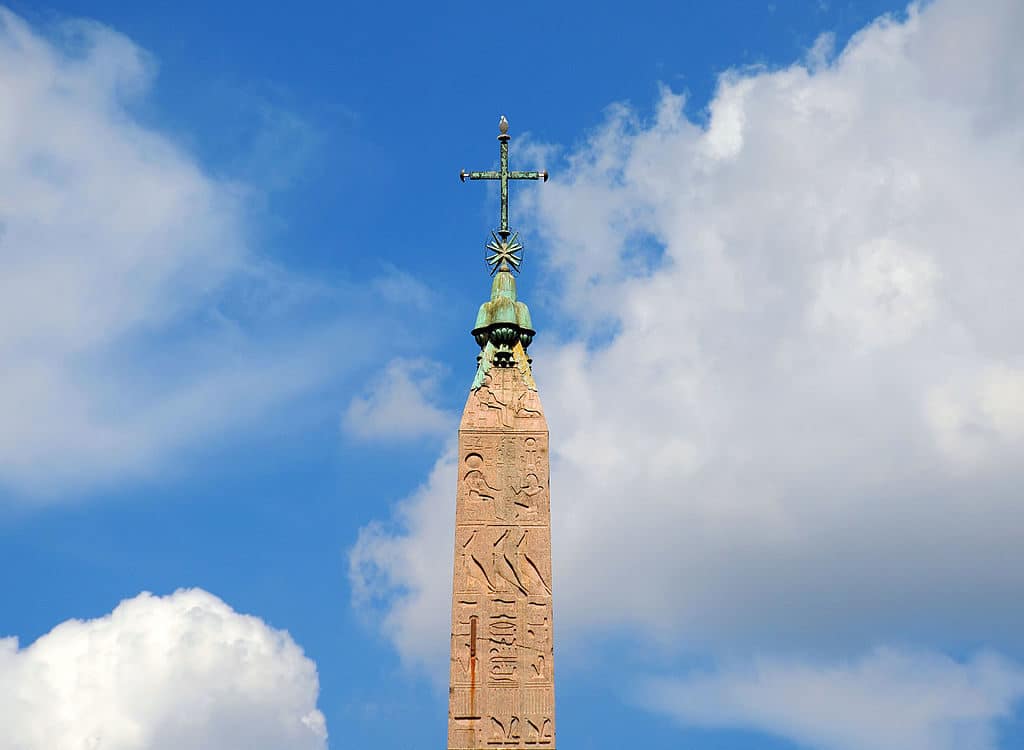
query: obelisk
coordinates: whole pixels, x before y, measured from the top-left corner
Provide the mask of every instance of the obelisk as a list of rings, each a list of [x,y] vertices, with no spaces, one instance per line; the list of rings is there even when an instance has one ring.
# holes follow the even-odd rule
[[[477,750],[483,748],[555,748],[548,433],[527,350],[535,333],[526,304],[517,299],[515,276],[521,263],[522,245],[508,227],[508,179],[547,179],[547,172],[509,172],[508,167],[508,124],[503,116],[500,123],[500,172],[461,172],[462,179],[495,179],[501,182],[501,226],[488,242],[486,260],[493,276],[490,299],[481,305],[472,333],[481,351],[459,430],[451,646],[448,750]]]

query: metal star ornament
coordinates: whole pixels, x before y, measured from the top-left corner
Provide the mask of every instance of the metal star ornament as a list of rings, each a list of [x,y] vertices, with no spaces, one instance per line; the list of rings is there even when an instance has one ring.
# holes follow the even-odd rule
[[[511,233],[507,230],[500,230],[496,232],[492,231],[492,241],[485,246],[488,253],[484,256],[492,276],[499,270],[512,270],[518,273],[522,258],[523,245],[518,241],[518,232]]]

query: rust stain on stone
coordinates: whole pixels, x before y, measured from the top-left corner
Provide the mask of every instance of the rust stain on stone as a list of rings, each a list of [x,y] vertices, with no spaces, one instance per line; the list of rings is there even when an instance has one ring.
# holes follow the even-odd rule
[[[470,715],[476,716],[475,696],[476,688],[476,668],[477,660],[476,656],[477,640],[477,616],[472,616],[470,620],[471,627],[470,644]]]

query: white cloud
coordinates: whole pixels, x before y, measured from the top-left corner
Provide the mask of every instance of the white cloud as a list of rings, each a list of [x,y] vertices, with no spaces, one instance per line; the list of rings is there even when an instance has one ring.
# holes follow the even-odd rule
[[[576,644],[610,631],[659,636],[669,650],[740,654],[795,647],[835,654],[858,653],[879,643],[923,642],[940,649],[978,642],[1011,654],[1024,650],[1024,550],[1022,528],[1024,360],[1020,188],[1024,183],[1024,5],[1011,0],[974,3],[941,0],[865,27],[836,56],[812,53],[812,65],[727,72],[721,79],[706,129],[686,119],[681,97],[665,91],[651,122],[622,105],[565,162],[537,197],[536,215],[569,339],[552,343],[543,330],[531,352],[551,431],[554,568],[559,638]],[[431,573],[400,579],[403,628],[391,631],[399,649],[439,665],[447,646],[414,639],[418,624],[434,627],[448,599],[421,596],[420,582],[451,575],[440,552],[448,548],[452,500],[440,483],[403,504],[403,526],[378,538],[378,567],[394,572],[429,563]]]
[[[969,372],[949,381],[932,384],[926,396],[926,415],[939,446],[953,467],[958,467],[967,473],[979,470],[996,458],[1011,462],[1020,455],[1016,449],[1024,439],[1024,369],[995,364]]]
[[[1014,704],[1024,697],[1024,669],[997,656],[985,653],[962,663],[934,653],[878,649],[855,661],[830,664],[796,661],[764,660],[711,673],[696,674],[680,679],[652,680],[642,692],[642,706],[664,712],[687,725],[710,727],[740,726],[784,736],[819,750],[991,750],[998,746],[993,724],[1012,715]]]
[[[443,368],[435,362],[423,359],[396,358],[389,363],[384,370],[375,377],[364,395],[353,397],[342,418],[342,427],[348,433],[361,439],[411,439],[427,435],[435,435],[453,429],[456,423],[454,417],[434,405]]]
[[[354,604],[364,615],[380,620],[382,632],[395,644],[403,663],[408,667],[423,669],[436,680],[447,679],[447,672],[438,666],[447,656],[452,572],[454,568],[454,520],[452,514],[456,466],[454,449],[452,445],[434,466],[426,482],[396,508],[394,521],[388,525],[376,522],[364,527],[349,555],[349,576]]]
[[[127,38],[95,22],[64,22],[46,38],[12,13],[0,8],[0,353],[0,484],[21,500],[59,500],[100,483],[165,469],[200,438],[243,423],[284,404],[358,360],[368,345],[357,330],[321,308],[359,305],[359,291],[339,303],[338,292],[289,275],[256,256],[249,246],[254,236],[251,212],[260,197],[246,186],[209,175],[195,158],[134,116],[151,85],[153,61]],[[343,343],[348,357],[327,357]]]
[[[935,311],[935,288],[937,281],[934,265],[926,255],[898,245],[887,238],[877,238],[852,251],[849,257],[825,264],[820,270],[816,293],[808,314],[812,325],[826,328],[832,325],[841,330],[832,332],[846,339],[854,348],[867,348],[903,343],[933,318]]]
[[[65,622],[22,650],[14,638],[0,639],[0,724],[3,728],[2,746],[18,750],[220,750],[274,750],[285,747],[301,750],[327,750],[324,715],[315,707],[319,689],[316,668],[286,632],[274,630],[258,618],[237,613],[216,597],[194,588],[160,598],[146,593],[120,603],[111,614],[94,620]]]
[[[759,645],[767,639],[841,647],[922,632],[945,642],[994,640],[1018,648],[1024,610],[1014,592],[1024,587],[1024,549],[1013,539],[1024,518],[1015,488],[1024,484],[1019,402],[1024,398],[1024,304],[1018,290],[1024,217],[1015,207],[1024,173],[1020,155],[1024,133],[1024,58],[1016,41],[1024,30],[1021,4],[936,2],[898,22],[884,19],[859,32],[829,66],[727,74],[722,80],[706,131],[686,122],[680,99],[666,92],[653,123],[621,111],[570,161],[574,169],[542,194],[541,229],[568,293],[562,313],[592,332],[611,321],[617,334],[604,346],[538,343],[534,356],[552,433],[556,559],[563,632],[589,623],[681,632],[690,646]],[[629,257],[637,237],[654,239],[662,254],[638,269]],[[959,65],[1005,82],[981,97]],[[588,256],[598,247],[608,254],[596,263]]]

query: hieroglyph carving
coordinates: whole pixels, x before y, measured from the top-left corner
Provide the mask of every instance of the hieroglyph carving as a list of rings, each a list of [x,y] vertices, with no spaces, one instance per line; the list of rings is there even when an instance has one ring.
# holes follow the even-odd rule
[[[536,393],[528,387],[517,368],[493,368],[482,386],[470,394],[460,426],[451,648],[451,679],[448,746],[452,750],[473,750],[486,747],[518,748],[533,747],[554,748],[554,712],[551,555],[547,425]]]
[[[487,741],[488,746],[516,747],[540,745],[549,747],[553,745],[553,723],[549,717],[525,717],[522,722],[518,716],[514,715],[500,718],[491,716],[491,731]]]
[[[495,598],[489,620],[489,680],[496,684],[515,684],[518,680],[518,634],[519,626],[515,599]]]

